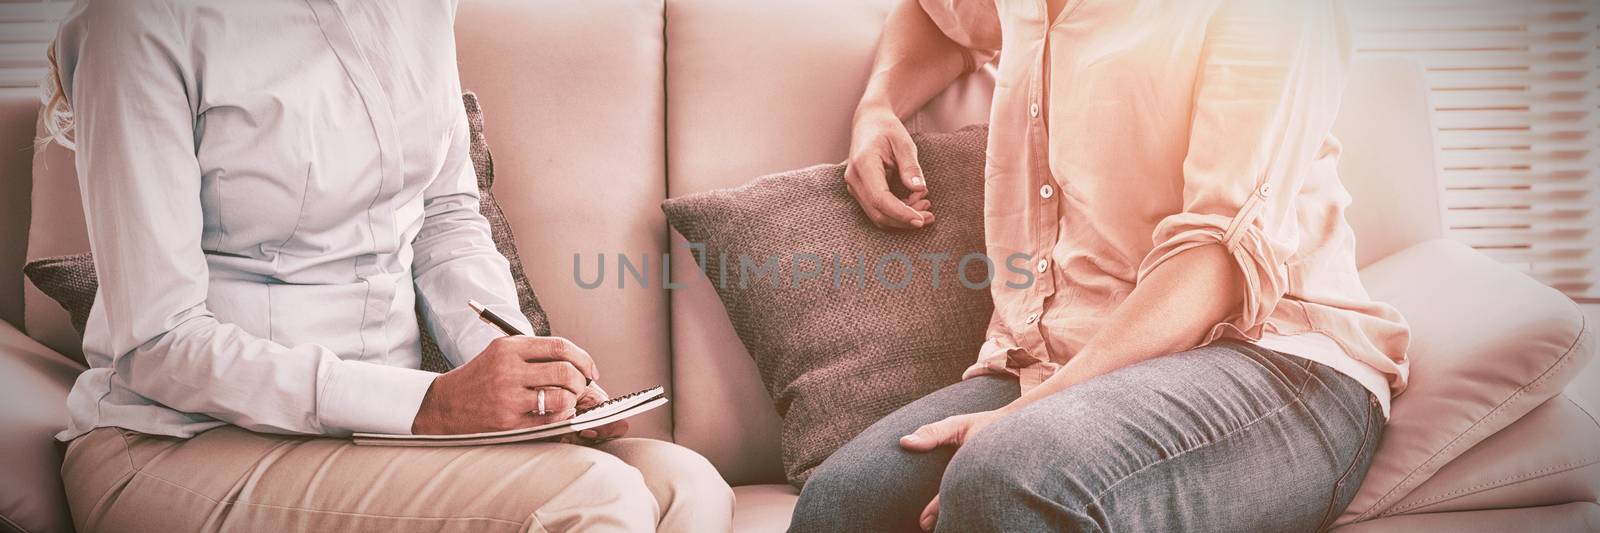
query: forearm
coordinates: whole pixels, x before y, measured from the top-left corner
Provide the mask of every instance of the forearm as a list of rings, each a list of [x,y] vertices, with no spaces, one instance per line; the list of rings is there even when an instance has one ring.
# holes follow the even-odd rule
[[[1019,407],[1106,373],[1146,360],[1188,349],[1203,341],[1212,328],[1240,308],[1243,300],[1243,285],[1238,267],[1222,245],[1206,245],[1179,254],[1155,269],[1135,288],[1084,348],[1050,378],[1011,404]]]
[[[891,111],[895,116],[904,118],[918,110],[965,72],[968,51],[945,35],[919,4],[917,0],[902,0],[889,15],[876,54],[872,73],[857,111],[858,115],[866,111]]]

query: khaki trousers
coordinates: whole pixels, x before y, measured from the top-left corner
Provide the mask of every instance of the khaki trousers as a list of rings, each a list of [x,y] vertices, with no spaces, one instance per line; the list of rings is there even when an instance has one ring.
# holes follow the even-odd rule
[[[77,530],[175,533],[194,531],[464,532],[561,531],[728,531],[732,525],[733,493],[703,456],[666,441],[622,438],[593,448],[557,443],[525,443],[475,447],[417,448],[357,446],[341,439],[264,435],[226,426],[186,439],[151,436],[114,428],[100,428],[69,443],[61,473]]]

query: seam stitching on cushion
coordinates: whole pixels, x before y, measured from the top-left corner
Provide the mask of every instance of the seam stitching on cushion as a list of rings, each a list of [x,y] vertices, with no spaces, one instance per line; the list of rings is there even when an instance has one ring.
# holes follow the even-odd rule
[[[1567,463],[1521,474],[1515,475],[1446,493],[1395,508],[1395,512],[1403,512],[1415,510],[1447,501],[1494,489],[1512,485],[1558,474],[1600,463],[1600,457],[1592,457],[1583,460]]]
[[[1588,417],[1589,420],[1597,426],[1600,426],[1600,419],[1596,419],[1595,415],[1586,407],[1581,403],[1574,401],[1570,398],[1566,398],[1567,402],[1572,405]]]
[[[1507,406],[1519,399],[1529,390],[1542,384],[1558,369],[1569,363],[1575,350],[1589,334],[1586,315],[1581,315],[1579,332],[1565,352],[1537,378],[1520,388],[1459,434],[1442,448],[1409,472],[1404,478],[1381,497],[1371,507],[1356,518],[1358,521],[1376,516],[1380,517],[1393,515],[1393,510],[1376,511],[1397,497],[1399,490],[1413,488],[1422,481],[1413,482],[1419,472],[1430,467],[1443,455],[1459,446],[1465,437],[1475,433],[1487,423],[1502,416],[1506,410]]]
[[[1193,452],[1204,449],[1227,440],[1236,435],[1241,433],[1262,421],[1274,416],[1295,405],[1302,404],[1303,399],[1298,391],[1291,400],[1267,412],[1261,414],[1247,423],[1215,439],[1184,450],[1170,457],[1158,460],[1142,467],[1118,479],[1094,495],[1090,502],[1090,506],[1100,506],[1101,499],[1108,493],[1125,481],[1134,477],[1148,470],[1178,459]],[[1303,391],[1306,383],[1302,383],[1301,390]]]
[[[136,477],[142,477],[150,479],[166,484],[197,496],[216,504],[220,504],[225,503],[208,496],[174,481],[169,480],[160,476],[140,470],[131,474]]]
[[[2,514],[0,514],[0,525],[5,525],[18,532],[24,533],[28,533],[29,530],[21,526],[9,518]]]
[[[522,523],[500,518],[478,516],[456,517],[432,517],[400,516],[342,511],[321,510],[296,507],[233,501],[229,505],[281,510],[295,512],[315,513],[398,520],[451,521],[486,521],[520,526]]]

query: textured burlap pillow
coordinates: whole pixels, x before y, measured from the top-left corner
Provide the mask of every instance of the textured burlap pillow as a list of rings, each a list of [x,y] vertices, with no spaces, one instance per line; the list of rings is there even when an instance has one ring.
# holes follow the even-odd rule
[[[987,127],[973,126],[956,132],[918,136],[919,157],[930,191],[937,223],[917,231],[885,231],[872,226],[845,188],[842,165],[824,165],[761,178],[745,186],[667,200],[663,205],[669,222],[697,249],[697,258],[723,303],[737,334],[753,358],[782,419],[782,457],[789,482],[800,487],[814,467],[873,422],[911,401],[958,380],[962,370],[974,361],[993,306],[984,283],[987,274],[1004,270],[988,270],[983,261],[982,198]],[[937,269],[925,254],[946,254]],[[765,277],[753,274],[773,258]],[[844,267],[864,265],[860,275]],[[962,257],[971,257],[960,272]]]
[[[474,164],[481,201],[480,210],[489,223],[497,250],[508,260],[517,292],[520,308],[534,328],[533,335],[550,335],[549,322],[524,273],[509,223],[490,190],[494,179],[492,158],[483,131],[483,113],[475,95],[469,92],[462,96],[470,127],[470,155]],[[73,327],[82,334],[96,294],[97,280],[92,254],[86,253],[64,256],[38,259],[25,265],[24,271],[29,280],[45,294],[60,304],[69,314]],[[418,323],[422,333],[422,369],[438,372],[448,371],[449,365],[431,336],[419,306]]]

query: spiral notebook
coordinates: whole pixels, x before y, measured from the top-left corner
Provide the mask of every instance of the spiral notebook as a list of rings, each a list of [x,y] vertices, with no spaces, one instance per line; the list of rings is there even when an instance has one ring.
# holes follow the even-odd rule
[[[352,437],[356,445],[438,447],[498,444],[536,440],[558,436],[606,425],[651,410],[669,402],[660,386],[612,398],[601,404],[579,412],[573,417],[566,420],[533,427],[496,432],[448,435],[406,435],[357,433]]]

